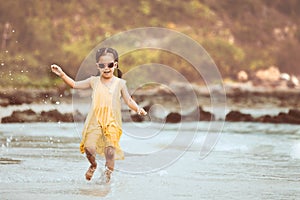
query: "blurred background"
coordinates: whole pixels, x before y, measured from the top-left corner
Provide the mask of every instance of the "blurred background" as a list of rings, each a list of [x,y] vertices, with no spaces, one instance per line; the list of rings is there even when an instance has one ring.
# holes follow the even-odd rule
[[[75,77],[79,66],[90,51],[99,43],[117,33],[141,27],[162,27],[171,29],[185,34],[203,46],[218,66],[224,80],[230,82],[268,79],[271,75],[275,81],[281,79],[294,80],[292,87],[297,86],[297,77],[300,73],[299,63],[300,41],[300,1],[296,0],[245,0],[241,1],[229,0],[188,0],[184,1],[178,0],[169,1],[157,0],[150,1],[138,0],[123,1],[119,0],[54,0],[50,1],[28,0],[16,0],[12,1],[0,0],[0,24],[1,42],[0,65],[0,89],[19,87],[48,88],[54,84],[63,85],[61,81],[50,72],[49,64],[56,63],[62,65],[67,73]],[[168,53],[155,50],[134,51],[129,55],[121,57],[122,68],[125,72],[138,65],[154,62],[164,64],[175,68],[192,82],[201,83],[198,76],[194,76],[192,68],[184,68],[185,61],[174,56],[170,59]]]
[[[300,0],[292,0],[43,0],[0,0],[0,189],[2,199],[80,199],[106,197],[112,199],[200,199],[240,199],[300,199],[300,141],[300,96],[299,87],[300,67]],[[151,160],[146,156],[162,152],[163,157],[155,157],[154,162],[161,161],[161,172],[134,176],[117,171],[111,190],[102,191],[96,181],[84,184],[84,173],[88,166],[85,158],[79,154],[78,147],[85,117],[90,107],[90,93],[85,91],[79,95],[64,84],[62,80],[50,71],[50,64],[55,63],[61,65],[65,72],[75,79],[85,59],[97,45],[117,34],[134,29],[146,27],[161,27],[186,35],[203,46],[218,67],[224,82],[213,82],[210,91],[192,65],[182,58],[169,52],[156,49],[143,49],[127,53],[119,58],[120,67],[125,75],[128,84],[130,79],[144,84],[146,77],[141,72],[136,75],[131,71],[139,72],[137,68],[165,83],[133,91],[132,96],[150,114],[143,118],[129,111],[126,105],[122,108],[124,125],[121,146],[129,154],[118,166],[125,171],[140,167],[149,170]],[[179,82],[168,84],[175,79],[171,69],[186,78],[189,84]],[[210,155],[202,159],[200,154],[214,147]],[[183,39],[175,43],[188,46]],[[222,101],[226,90],[226,102]],[[152,69],[151,73],[142,69]],[[192,95],[196,91],[197,99]],[[188,138],[194,138],[192,144]],[[149,63],[156,63],[147,68]],[[166,149],[170,154],[164,154]],[[191,51],[193,56],[199,57]]]

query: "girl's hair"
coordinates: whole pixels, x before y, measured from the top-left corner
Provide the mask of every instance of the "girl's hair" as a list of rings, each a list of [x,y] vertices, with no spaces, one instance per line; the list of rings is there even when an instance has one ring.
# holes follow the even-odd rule
[[[118,62],[119,58],[118,60],[118,54],[116,50],[112,48],[108,48],[110,47],[106,48],[101,48],[97,50],[96,55],[96,62],[98,62],[100,57],[109,54],[107,53],[111,53],[114,57],[114,62],[117,62],[117,67],[116,74],[117,72],[117,77],[121,78],[122,77],[122,73],[120,69],[119,70]]]

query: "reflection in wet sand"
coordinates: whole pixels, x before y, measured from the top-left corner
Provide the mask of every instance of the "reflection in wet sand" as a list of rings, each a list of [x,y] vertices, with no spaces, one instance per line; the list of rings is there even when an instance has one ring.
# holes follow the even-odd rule
[[[86,187],[82,188],[79,189],[79,191],[81,195],[90,196],[105,197],[110,193],[111,189],[111,185],[110,184],[106,184],[100,185],[100,184],[98,185],[90,185]]]

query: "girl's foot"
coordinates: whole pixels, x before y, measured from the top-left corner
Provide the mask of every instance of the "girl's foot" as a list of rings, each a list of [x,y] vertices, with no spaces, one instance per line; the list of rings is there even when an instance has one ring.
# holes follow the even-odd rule
[[[110,169],[106,168],[105,170],[105,174],[106,180],[105,181],[106,183],[110,183],[112,171]]]
[[[107,167],[105,167],[105,170],[101,173],[100,182],[101,183],[106,183],[106,184],[110,183],[111,179],[112,170],[111,170]]]
[[[87,181],[91,180],[92,177],[96,169],[96,167],[94,167],[90,166],[85,175],[86,176],[86,180],[89,180]]]

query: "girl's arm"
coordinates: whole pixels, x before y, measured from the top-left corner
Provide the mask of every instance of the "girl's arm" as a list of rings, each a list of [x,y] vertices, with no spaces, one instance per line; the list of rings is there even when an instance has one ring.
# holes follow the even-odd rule
[[[121,91],[122,95],[123,98],[125,102],[129,107],[131,109],[138,113],[140,115],[147,115],[147,113],[144,109],[139,107],[136,102],[132,99],[125,84],[124,85]]]
[[[64,72],[58,65],[54,64],[52,64],[51,67],[52,72],[54,73],[63,79],[64,82],[72,88],[77,89],[85,89],[90,88],[90,78],[80,81],[75,81]]]

